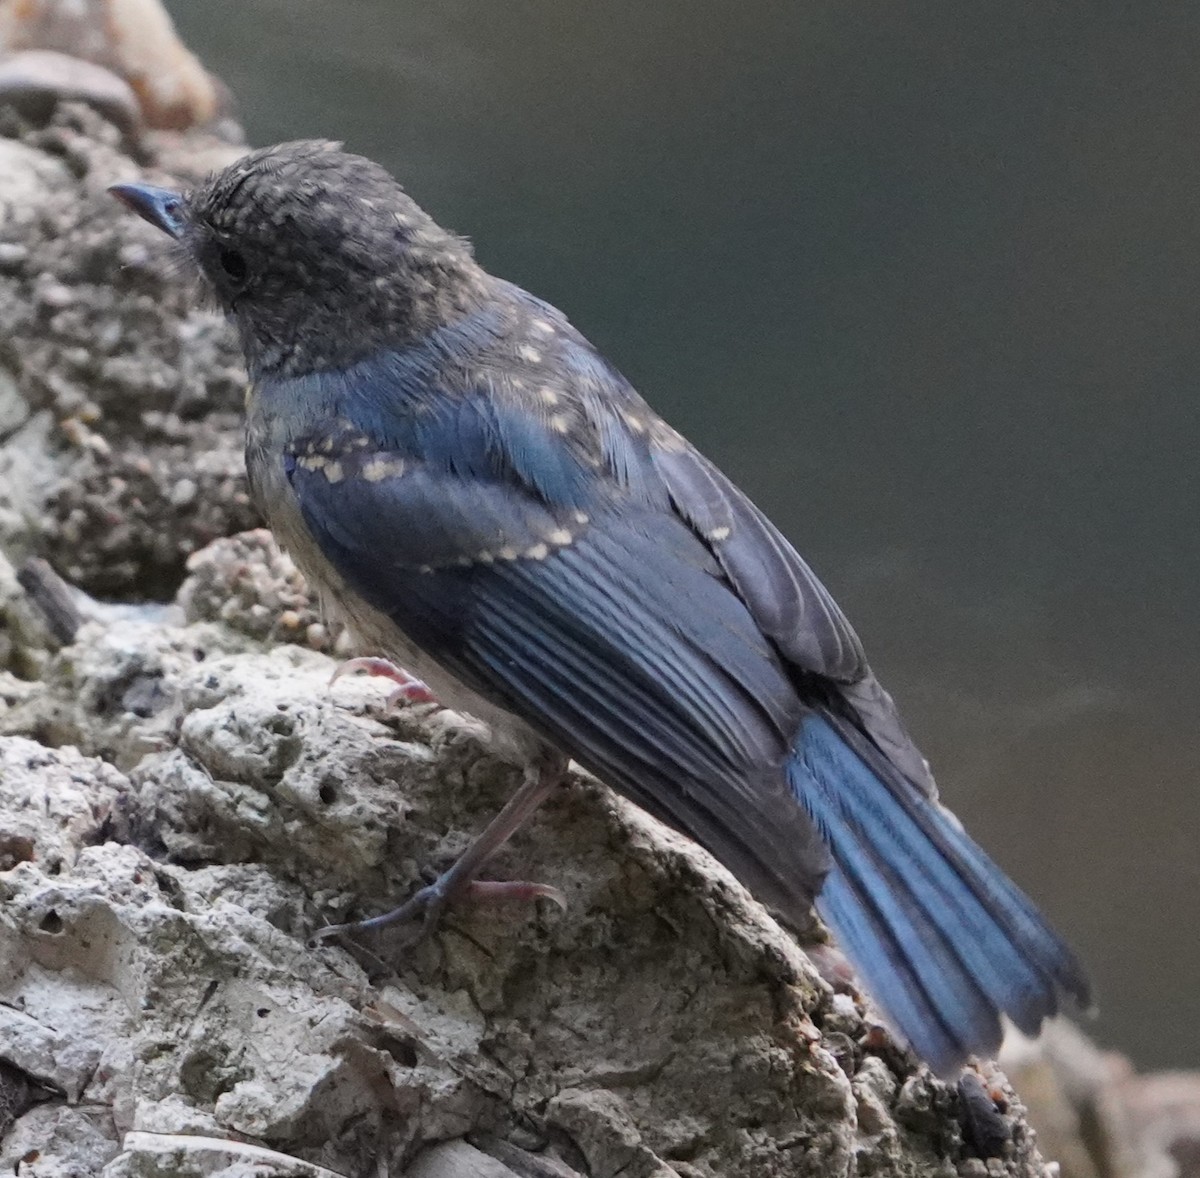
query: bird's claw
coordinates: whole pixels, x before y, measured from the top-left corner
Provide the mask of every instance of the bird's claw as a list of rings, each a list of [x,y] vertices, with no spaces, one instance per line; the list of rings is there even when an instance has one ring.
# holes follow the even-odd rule
[[[391,925],[421,919],[421,925],[413,940],[420,940],[435,928],[446,905],[463,893],[470,893],[483,900],[548,898],[565,910],[565,898],[554,888],[536,883],[480,881],[474,877],[546,798],[561,785],[567,764],[565,756],[547,748],[531,764],[519,789],[451,867],[418,891],[402,906],[381,916],[327,928],[316,934],[315,942],[362,932],[372,932]]]
[[[358,657],[343,662],[334,672],[330,679],[330,686],[345,675],[362,673],[391,680],[397,685],[388,695],[385,706],[389,710],[402,703],[437,703],[436,697],[424,682],[386,659],[377,657]]]
[[[550,900],[564,912],[568,906],[562,891],[548,885],[525,881],[504,881],[472,880],[456,886],[444,875],[421,888],[403,904],[389,912],[363,920],[330,926],[317,931],[311,939],[313,944],[363,933],[375,932],[396,925],[411,923],[414,927],[408,939],[409,944],[419,943],[435,931],[450,901],[460,896],[466,896],[488,903],[514,900],[523,901]]]
[[[565,895],[558,889],[550,885],[526,881],[503,881],[475,880],[466,885],[463,891],[474,899],[486,902],[507,901],[535,901],[539,899],[546,899],[552,902],[562,911],[567,911],[567,901]]]
[[[428,937],[436,928],[451,896],[450,889],[445,886],[444,877],[421,888],[403,904],[397,908],[375,917],[326,927],[316,932],[311,941],[317,942],[369,932],[375,932],[394,925],[413,923],[414,927],[410,940],[414,944]]]

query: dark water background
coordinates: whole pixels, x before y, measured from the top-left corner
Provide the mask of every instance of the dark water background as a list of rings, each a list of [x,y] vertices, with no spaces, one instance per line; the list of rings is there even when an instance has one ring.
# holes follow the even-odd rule
[[[945,795],[975,833],[1051,913],[1092,967],[1103,1008],[1094,1032],[1147,1066],[1200,1065],[1200,664],[1197,470],[1200,274],[1200,5],[1151,1],[1123,4],[614,0],[532,0],[420,3],[410,0],[176,0],[169,5],[185,38],[233,88],[253,142],[324,134],[387,163],[439,220],[473,237],[484,264],[562,306],[677,426],[737,477],[810,557],[853,620],[936,769]]]

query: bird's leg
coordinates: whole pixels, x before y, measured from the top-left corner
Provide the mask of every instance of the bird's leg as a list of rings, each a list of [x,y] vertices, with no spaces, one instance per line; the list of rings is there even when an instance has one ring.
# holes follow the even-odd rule
[[[386,706],[389,710],[402,702],[411,703],[437,703],[436,698],[424,682],[386,659],[375,657],[357,657],[342,663],[334,672],[330,680],[330,686],[345,674],[362,672],[391,680],[397,685],[388,696]]]
[[[568,760],[556,751],[545,751],[531,764],[520,787],[510,800],[454,864],[432,883],[422,888],[400,907],[380,916],[321,929],[314,935],[314,940],[379,929],[419,918],[423,922],[422,935],[432,931],[448,903],[458,896],[469,892],[484,899],[549,897],[564,908],[566,902],[554,888],[526,882],[475,881],[475,876],[564,779]]]

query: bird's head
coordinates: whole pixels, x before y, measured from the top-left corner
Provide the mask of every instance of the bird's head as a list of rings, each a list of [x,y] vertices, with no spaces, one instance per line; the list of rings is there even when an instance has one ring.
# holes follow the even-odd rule
[[[219,303],[236,322],[251,373],[298,374],[350,364],[381,347],[401,345],[463,315],[480,299],[486,278],[464,240],[439,227],[380,165],[325,141],[309,140],[278,145],[248,154],[191,191],[180,192],[139,184],[115,184],[110,191],[127,206],[175,239],[186,260],[197,267]]]

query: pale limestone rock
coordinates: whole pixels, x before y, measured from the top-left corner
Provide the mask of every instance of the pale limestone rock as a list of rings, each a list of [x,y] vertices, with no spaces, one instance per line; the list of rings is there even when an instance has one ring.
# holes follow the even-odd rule
[[[160,0],[0,0],[0,50],[12,53],[29,50],[54,51],[105,68],[127,83],[141,105],[142,116],[150,127],[178,130],[211,122],[223,111],[224,91],[180,41]]]
[[[131,134],[141,121],[141,112],[137,96],[125,80],[109,69],[67,54],[41,49],[30,49],[0,58],[0,104],[11,106],[29,121],[40,124],[49,119],[55,106],[62,101],[84,102],[127,134]]]
[[[515,787],[515,771],[489,757],[476,724],[426,705],[383,714],[384,691],[368,680],[328,684],[333,661],[299,646],[267,647],[231,628],[121,619],[86,624],[75,643],[52,657],[37,691],[5,716],[6,729],[53,733],[56,750],[10,734],[0,748],[7,797],[33,816],[21,830],[46,852],[2,872],[0,1053],[62,1100],[111,1110],[111,1174],[222,1173],[210,1152],[129,1145],[128,1133],[238,1137],[341,1174],[363,1174],[367,1158],[383,1156],[396,1174],[436,1142],[486,1132],[580,1175],[849,1175],[869,1164],[877,1173],[952,1173],[971,1159],[955,1120],[955,1094],[901,1058],[861,1047],[862,1015],[827,992],[796,945],[724,871],[697,849],[583,778],[566,788],[497,861],[497,876],[544,879],[567,893],[570,910],[455,908],[437,935],[414,949],[371,944],[373,981],[345,950],[304,944],[322,921],[387,908],[419,882],[421,868],[450,860]],[[1030,1136],[1018,1118],[999,1174],[1041,1175]],[[50,1128],[45,1156],[69,1156]],[[827,1012],[839,1029],[826,1047],[820,1032]],[[35,807],[39,779],[57,801]]]

